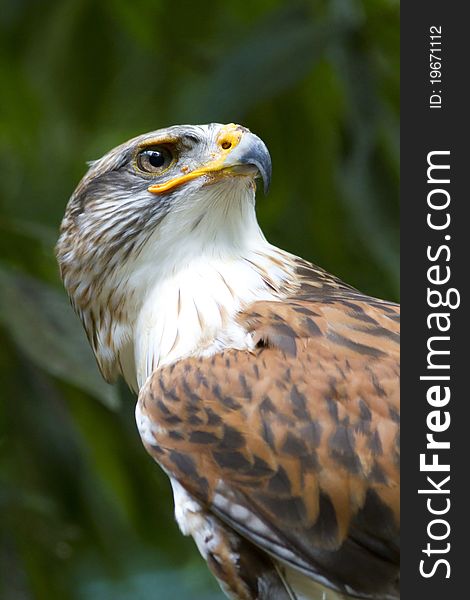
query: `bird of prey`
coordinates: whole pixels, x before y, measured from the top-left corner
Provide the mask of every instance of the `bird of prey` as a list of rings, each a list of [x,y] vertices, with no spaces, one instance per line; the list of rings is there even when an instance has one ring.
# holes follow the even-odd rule
[[[146,449],[167,474],[173,488],[176,519],[183,534],[190,535],[227,596],[239,600],[335,600],[349,598],[392,600],[399,598],[399,309],[396,304],[367,296],[318,267],[268,243],[255,216],[255,179],[269,187],[272,163],[265,144],[244,126],[214,124],[173,126],[136,137],[93,162],[68,203],[57,247],[61,275],[75,310],[80,317],[104,378],[111,382],[121,375],[137,394],[136,423]]]

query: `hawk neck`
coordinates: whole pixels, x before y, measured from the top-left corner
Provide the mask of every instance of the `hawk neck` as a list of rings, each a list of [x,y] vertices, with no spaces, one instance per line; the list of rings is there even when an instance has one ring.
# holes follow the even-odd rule
[[[156,368],[168,365],[188,356],[209,356],[226,348],[251,349],[254,344],[251,336],[236,320],[237,314],[254,302],[262,300],[278,301],[284,298],[286,286],[293,279],[294,267],[289,255],[263,241],[250,250],[238,255],[219,257],[196,257],[184,267],[155,282],[148,292],[136,321],[134,337],[134,354],[137,385],[139,389]]]

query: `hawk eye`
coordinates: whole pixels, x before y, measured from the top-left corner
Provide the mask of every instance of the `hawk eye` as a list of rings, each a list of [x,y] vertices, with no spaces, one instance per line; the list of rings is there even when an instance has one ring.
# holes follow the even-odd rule
[[[173,160],[173,156],[169,148],[165,146],[154,146],[146,148],[139,153],[137,157],[137,165],[139,169],[147,173],[161,173],[169,167]]]

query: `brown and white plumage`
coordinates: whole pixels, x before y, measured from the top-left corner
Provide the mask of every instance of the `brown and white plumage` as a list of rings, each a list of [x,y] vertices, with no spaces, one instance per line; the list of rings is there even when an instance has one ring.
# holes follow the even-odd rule
[[[84,325],[104,376],[111,381],[120,373],[139,394],[135,417],[145,447],[171,478],[175,499],[175,515],[183,533],[193,536],[203,557],[229,597],[240,599],[278,599],[398,598],[399,532],[399,330],[397,305],[365,296],[321,269],[268,244],[259,228],[254,211],[254,177],[261,175],[267,184],[270,176],[270,156],[260,139],[241,126],[212,124],[207,126],[179,126],[138,137],[114,150],[92,166],[69,202],[57,249],[63,280]],[[163,148],[172,157],[163,170],[148,164],[149,154]]]

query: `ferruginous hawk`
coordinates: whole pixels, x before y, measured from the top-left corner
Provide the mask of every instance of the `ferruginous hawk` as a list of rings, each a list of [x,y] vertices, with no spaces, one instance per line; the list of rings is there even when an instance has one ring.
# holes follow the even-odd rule
[[[202,556],[229,598],[270,600],[362,598],[386,600],[399,598],[399,306],[365,295],[316,266],[270,244],[263,235],[255,216],[255,178],[261,178],[266,189],[270,183],[271,161],[265,143],[241,125],[173,126],[133,138],[93,163],[68,202],[57,250],[62,278],[73,305],[81,319],[103,375],[110,383],[120,374],[138,395],[136,422],[145,447],[170,478],[174,494],[176,519],[182,532],[193,537]]]

